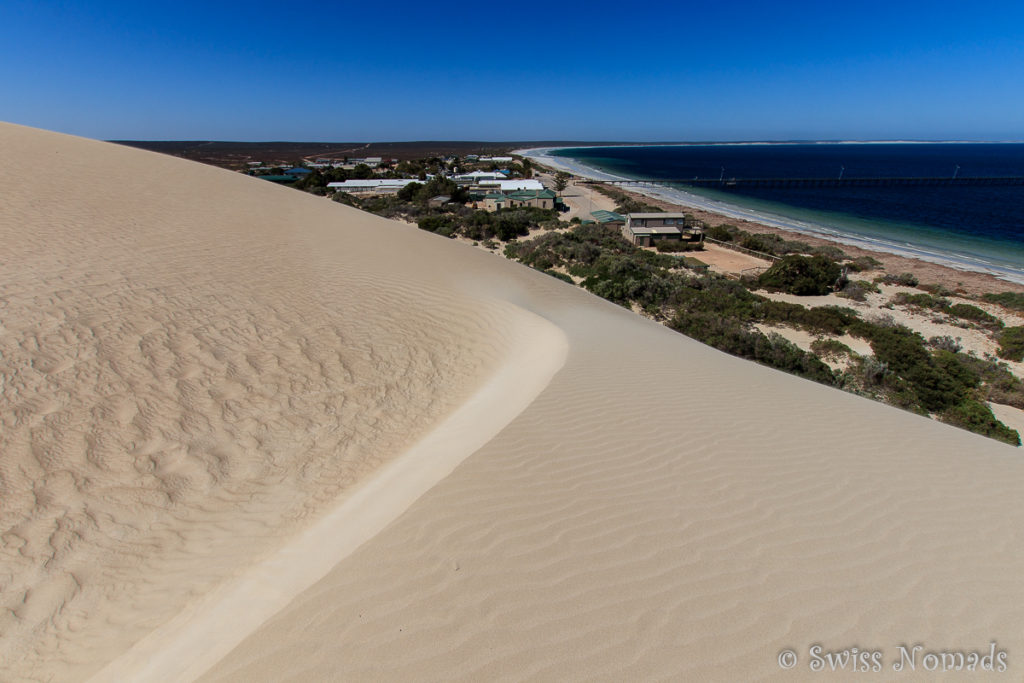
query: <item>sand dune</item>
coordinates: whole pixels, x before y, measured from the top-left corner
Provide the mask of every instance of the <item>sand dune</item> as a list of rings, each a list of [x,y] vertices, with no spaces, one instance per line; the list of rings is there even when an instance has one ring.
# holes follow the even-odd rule
[[[1024,507],[1020,496],[1024,467],[1015,448],[726,356],[544,275],[463,245],[259,181],[157,155],[10,126],[0,126],[0,145],[8,154],[0,219],[0,495],[1,679],[270,681],[355,680],[798,680],[830,675],[810,671],[809,646],[882,650],[886,681],[899,646],[987,651],[992,640],[1009,655],[1009,681],[1024,668]],[[780,670],[777,654],[788,647],[799,655],[795,669]],[[46,183],[12,173],[37,167]],[[898,679],[932,679],[920,668]]]

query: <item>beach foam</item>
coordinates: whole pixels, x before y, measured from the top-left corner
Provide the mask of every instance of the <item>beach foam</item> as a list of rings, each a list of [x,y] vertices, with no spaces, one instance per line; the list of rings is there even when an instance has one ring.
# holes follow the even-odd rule
[[[741,206],[736,203],[716,199],[678,188],[637,183],[624,185],[624,189],[668,202],[713,212],[733,219],[750,221],[772,227],[830,240],[842,244],[928,262],[963,271],[982,273],[1010,282],[1024,285],[1024,269],[1012,266],[981,254],[969,254],[942,249],[937,247],[890,239],[847,230],[837,222],[832,225],[812,220],[804,220],[768,211]],[[550,154],[562,148],[534,148],[515,151],[538,163],[585,178],[597,180],[629,181],[633,178],[596,169],[578,160]],[[722,143],[731,144],[757,145],[786,143]]]

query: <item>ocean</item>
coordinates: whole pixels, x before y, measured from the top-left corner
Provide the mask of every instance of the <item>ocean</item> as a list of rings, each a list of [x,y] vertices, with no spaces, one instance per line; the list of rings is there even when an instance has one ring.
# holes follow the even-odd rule
[[[798,231],[830,237],[842,242],[991,274],[1024,284],[1024,186],[931,186],[762,188],[742,187],[709,189],[677,186],[654,190],[659,196]],[[685,178],[865,178],[890,177],[984,177],[1024,176],[1024,143],[723,143],[661,146],[588,147],[541,150],[529,153],[540,161],[599,178],[642,179]]]

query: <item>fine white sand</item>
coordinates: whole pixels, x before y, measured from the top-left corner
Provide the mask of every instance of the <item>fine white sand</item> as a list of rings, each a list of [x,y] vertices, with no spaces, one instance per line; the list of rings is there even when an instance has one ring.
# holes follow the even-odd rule
[[[880,649],[888,681],[898,645],[987,652],[992,640],[1009,653],[1009,681],[1024,667],[1024,507],[1020,494],[1024,465],[1013,447],[724,355],[556,280],[487,253],[284,188],[150,153],[1,125],[0,143],[12,161],[3,170],[0,372],[2,666],[2,680],[304,681],[367,680],[820,680],[809,668],[808,647]],[[785,647],[798,652],[798,667],[782,672],[776,660]],[[40,169],[39,179],[14,173],[28,167]],[[923,669],[899,680],[932,679]]]

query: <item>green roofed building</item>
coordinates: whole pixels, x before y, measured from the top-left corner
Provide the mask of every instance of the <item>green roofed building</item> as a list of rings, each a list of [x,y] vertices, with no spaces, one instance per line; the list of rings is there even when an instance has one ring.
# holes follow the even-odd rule
[[[597,223],[615,228],[621,229],[625,224],[627,218],[623,215],[615,212],[604,210],[600,210],[591,212],[591,215]]]

